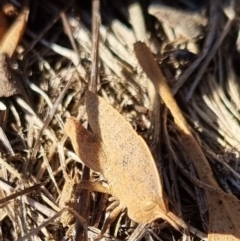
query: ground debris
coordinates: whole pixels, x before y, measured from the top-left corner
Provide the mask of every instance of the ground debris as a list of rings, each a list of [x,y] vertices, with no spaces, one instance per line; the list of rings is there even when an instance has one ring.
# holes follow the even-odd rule
[[[220,207],[224,207],[226,203],[219,199],[219,208],[208,204],[204,191],[207,183],[194,166],[192,159],[186,154],[180,131],[148,76],[143,72],[134,53],[133,44],[140,40],[145,42],[152,52],[157,65],[161,70],[188,125],[190,131],[201,148],[221,193],[227,193],[235,203],[240,197],[240,173],[239,162],[240,150],[239,125],[240,121],[239,78],[240,39],[238,18],[240,13],[239,1],[150,0],[146,1],[112,1],[100,0],[100,8],[101,20],[99,28],[99,66],[97,91],[99,95],[122,115],[146,141],[152,153],[163,181],[163,189],[169,203],[169,209],[189,224],[193,241],[206,240],[206,234],[211,231],[213,236],[208,239],[219,239],[220,233],[215,234],[217,225],[226,232],[223,222],[219,223],[221,218]],[[0,198],[3,199],[14,194],[19,194],[2,205],[0,232],[4,240],[19,240],[33,237],[37,240],[65,240],[80,237],[82,232],[94,238],[101,232],[107,212],[108,195],[82,190],[75,193],[73,189],[74,184],[92,179],[95,174],[100,183],[105,183],[102,177],[88,169],[73,150],[64,133],[63,127],[67,118],[74,115],[85,128],[89,127],[84,98],[91,75],[93,42],[92,37],[92,9],[91,1],[44,0],[31,2],[29,6],[29,20],[25,29],[23,24],[18,31],[21,41],[15,41],[14,48],[9,48],[7,57],[2,53],[0,57],[0,124],[1,128],[0,147]],[[136,237],[140,240],[184,240],[185,236],[177,232],[160,219],[153,224],[143,229],[144,233]],[[104,238],[108,240],[128,240],[138,227],[124,212],[111,226]],[[22,1],[14,1],[13,8],[9,8],[8,22],[2,29],[0,24],[0,36],[12,26],[19,12],[27,7],[22,5]],[[23,190],[43,182],[41,187],[26,194]],[[77,195],[77,208],[72,208],[71,198],[73,192]],[[208,208],[216,216],[209,219]],[[78,216],[79,210],[83,210],[84,218]],[[26,23],[27,11],[22,19]],[[73,174],[80,179],[76,181]],[[219,196],[215,194],[216,202]],[[160,16],[156,12],[165,14]],[[72,218],[67,217],[71,213]]]

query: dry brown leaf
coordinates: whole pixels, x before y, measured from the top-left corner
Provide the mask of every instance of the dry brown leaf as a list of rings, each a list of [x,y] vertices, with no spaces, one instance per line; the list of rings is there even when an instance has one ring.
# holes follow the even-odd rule
[[[14,76],[9,69],[9,64],[8,59],[12,56],[23,33],[24,32],[28,16],[28,10],[23,10],[19,15],[13,24],[5,34],[0,43],[0,87],[1,85],[0,93],[0,97],[7,97],[11,96],[15,94],[24,94],[25,93],[21,84],[18,80],[17,76]]]
[[[240,240],[240,201],[233,195],[224,193],[220,188],[214,178],[209,164],[200,147],[193,136],[186,121],[179,108],[166,82],[150,51],[144,43],[139,42],[135,44],[135,52],[139,62],[143,69],[154,84],[159,93],[160,96],[173,115],[174,120],[180,131],[185,151],[196,168],[200,180],[211,186],[213,190],[205,189],[207,199],[209,216],[209,220],[208,241],[235,241]],[[217,191],[220,194],[216,194]]]
[[[195,39],[203,34],[203,26],[206,26],[207,22],[207,21],[204,17],[199,14],[195,12],[191,12],[185,11],[179,9],[175,9],[172,7],[159,3],[154,3],[154,2],[149,6],[148,10],[149,14],[150,14],[156,17],[159,21],[164,23],[171,27],[181,35],[187,39]]]
[[[72,118],[68,119],[65,125],[65,131],[71,139],[75,151],[85,163],[88,166],[94,170],[101,172],[108,182],[111,194],[119,199],[121,205],[127,207],[129,217],[133,220],[139,223],[149,223],[160,217],[167,221],[174,227],[179,230],[180,226],[187,231],[187,227],[183,220],[170,212],[165,198],[164,198],[159,174],[152,156],[144,140],[135,132],[130,124],[111,106],[100,97],[89,91],[86,94],[86,107],[88,116],[88,120],[93,133],[90,132],[80,125],[76,119]]]
[[[0,52],[0,87],[1,85],[0,92],[0,98],[3,97],[7,97],[11,96],[15,94],[20,94],[22,88],[18,80],[14,78],[13,77],[11,71],[9,70],[8,63],[9,63],[7,55]]]
[[[24,9],[19,15],[17,18],[8,30],[2,39],[0,43],[0,49],[1,53],[6,53],[9,58],[11,58],[22,36],[24,32],[26,25],[28,17],[29,12],[28,9]]]

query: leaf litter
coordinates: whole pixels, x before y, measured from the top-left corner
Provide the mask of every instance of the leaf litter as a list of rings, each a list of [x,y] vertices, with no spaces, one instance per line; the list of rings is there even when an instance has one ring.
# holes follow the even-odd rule
[[[182,0],[171,4],[166,1],[128,1],[100,2],[100,10],[102,21],[99,27],[99,54],[98,93],[120,113],[146,141],[151,150],[163,183],[164,197],[168,199],[170,210],[185,221],[189,226],[192,240],[239,240],[238,214],[239,198],[239,125],[239,71],[237,67],[239,56],[239,23],[235,20],[239,17],[240,7],[238,1],[217,2],[213,0],[208,4],[204,1],[199,2]],[[63,126],[65,121],[70,115],[75,116],[87,128],[88,121],[85,109],[84,94],[91,78],[92,54],[93,45],[91,30],[92,23],[91,4],[51,0],[47,1],[35,2],[29,6],[29,20],[25,31],[24,26],[19,29],[25,33],[19,46],[10,49],[8,68],[17,64],[16,72],[21,76],[20,87],[14,86],[5,96],[0,98],[1,108],[0,113],[1,129],[0,176],[1,174],[0,198],[7,201],[2,204],[0,232],[4,240],[25,240],[32,238],[39,240],[60,240],[87,237],[96,238],[102,229],[109,203],[106,194],[81,189],[72,195],[77,197],[79,206],[75,212],[71,205],[68,184],[73,187],[79,180],[71,175],[78,173],[81,180],[90,180],[106,184],[100,173],[88,169],[80,158],[74,153],[64,135]],[[188,135],[184,136],[178,122],[173,123],[174,113],[162,93],[158,96],[158,91],[139,65],[133,49],[133,44],[138,41],[143,41],[149,46],[157,63],[174,94],[178,105],[188,127]],[[137,226],[124,212],[111,226],[103,239],[149,239],[176,240],[186,238],[159,219],[148,227]],[[191,19],[204,19],[202,23],[194,22],[193,26],[198,30],[190,37],[186,36],[192,28],[185,29],[173,18],[175,10],[186,23],[189,16],[198,16]],[[73,218],[66,222],[61,218],[70,210],[73,214]],[[19,13],[25,8],[19,1],[13,1]],[[156,16],[152,6],[158,13],[166,9],[164,18]],[[189,138],[195,140],[194,148],[189,143]],[[9,19],[9,27],[14,23],[14,19]],[[195,162],[201,156],[201,163]]]

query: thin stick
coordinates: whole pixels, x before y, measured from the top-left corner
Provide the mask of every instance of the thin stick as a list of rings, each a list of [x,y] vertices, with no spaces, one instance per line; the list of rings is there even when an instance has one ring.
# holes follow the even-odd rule
[[[91,75],[91,79],[89,85],[89,91],[94,92],[92,93],[97,93],[97,85],[99,70],[98,71],[99,57],[99,32],[100,20],[100,16],[99,12],[100,4],[99,0],[93,0],[93,14],[92,35],[92,40],[93,44],[92,53],[91,60],[92,58]]]
[[[38,189],[42,186],[46,184],[49,180],[48,178],[47,180],[41,183],[39,183],[30,187],[15,193],[8,196],[6,198],[0,199],[0,204],[3,204],[7,202],[16,198],[16,197],[24,195],[29,193]]]

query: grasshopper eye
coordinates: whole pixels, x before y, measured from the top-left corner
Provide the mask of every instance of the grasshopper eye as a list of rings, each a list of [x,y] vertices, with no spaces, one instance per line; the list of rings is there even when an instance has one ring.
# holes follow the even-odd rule
[[[151,211],[156,207],[156,203],[151,201],[148,201],[148,203],[147,201],[143,207],[143,211],[147,212]]]

